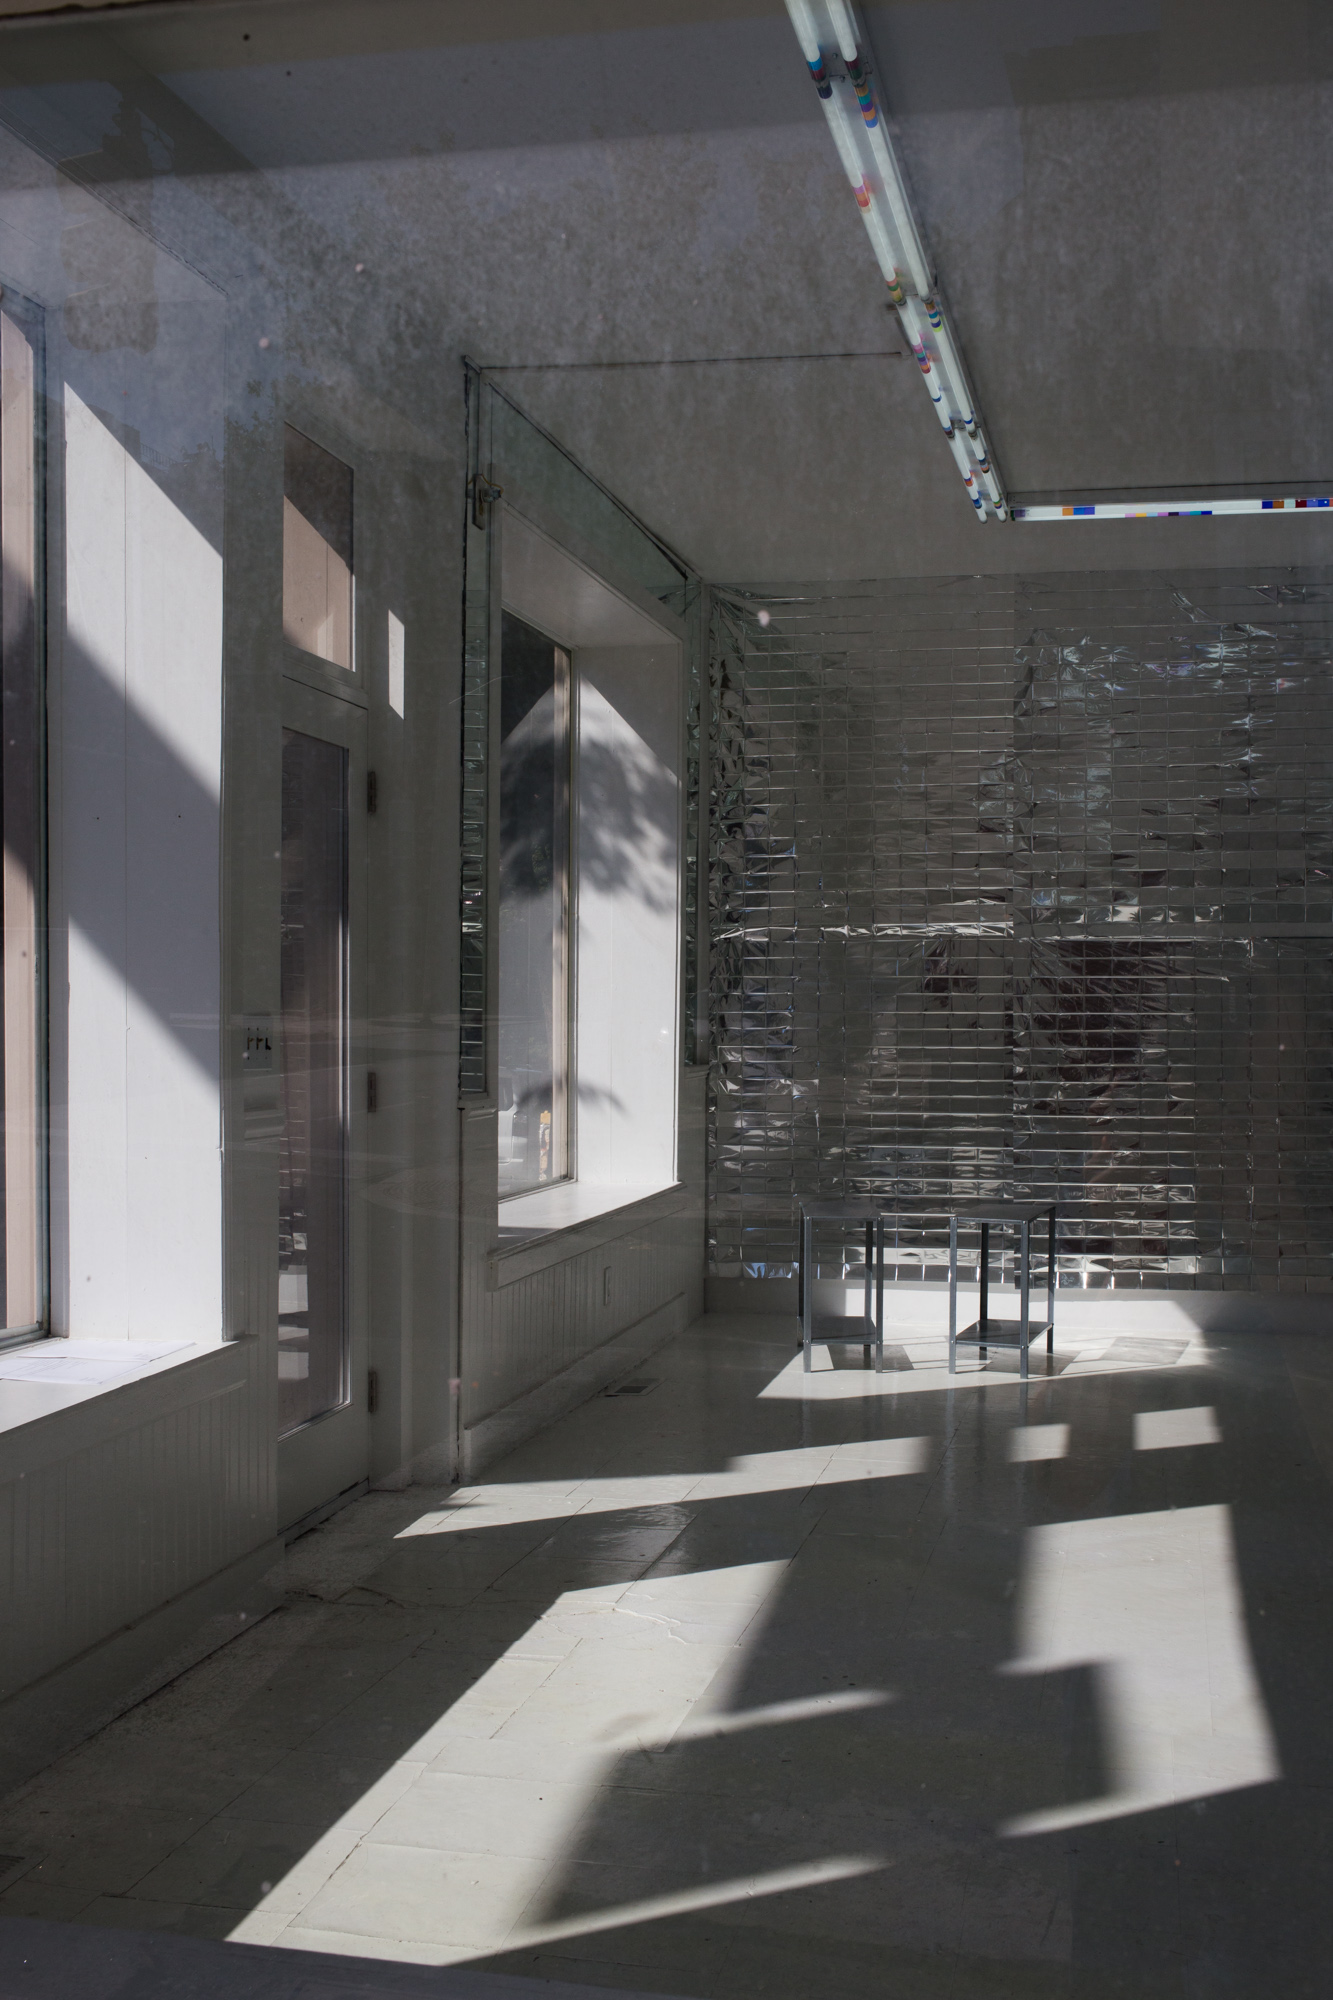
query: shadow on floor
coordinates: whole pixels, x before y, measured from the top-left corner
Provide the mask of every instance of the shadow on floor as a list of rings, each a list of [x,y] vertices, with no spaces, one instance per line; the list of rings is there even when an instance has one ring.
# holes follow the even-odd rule
[[[285,1609],[41,1776],[0,1809],[0,1846],[24,1865],[0,1896],[0,1913],[283,1944],[265,1978],[287,1979],[293,1951],[361,1956],[470,1960],[490,1971],[724,2000],[760,1995],[1041,2000],[1322,1994],[1333,1935],[1322,1885],[1328,1861],[1328,1491],[1277,1343],[1232,1338],[1198,1366],[1125,1343],[1106,1372],[1039,1376],[1024,1396],[1005,1361],[949,1387],[900,1372],[869,1394],[803,1402],[761,1394],[792,1358],[784,1323],[704,1322],[652,1362],[660,1386],[644,1398],[596,1399],[516,1454],[472,1492],[372,1496],[297,1545]],[[1239,1627],[1219,1656],[1152,1650],[1157,1553],[1116,1562],[1125,1533],[1179,1537],[1173,1520],[1226,1524]],[[1224,1716],[1217,1769],[1191,1777],[1189,1726],[1167,1721],[1183,1675],[1207,1710],[1234,1656],[1251,1672],[1287,1782],[1264,1782]],[[1108,1550],[1105,1590],[1088,1598],[1089,1642],[1041,1633],[1034,1551],[1050,1550],[1056,1576],[1074,1523]],[[1214,1409],[1223,1443],[1136,1449],[1137,1416]],[[445,1982],[375,1986],[349,1956],[343,1966],[254,1993],[466,1993]],[[1063,1430],[1062,1454],[1015,1463],[1014,1433]],[[1186,1548],[1176,1598],[1228,1591]],[[162,1993],[148,1957],[121,1993]]]
[[[427,1968],[182,1937],[168,1933],[144,1934],[9,1918],[0,1921],[0,1990],[7,2000],[588,2000],[592,1992],[606,2000],[607,1989],[515,1977],[466,1967]],[[645,2000],[645,1996],[621,1992],[617,2000]]]

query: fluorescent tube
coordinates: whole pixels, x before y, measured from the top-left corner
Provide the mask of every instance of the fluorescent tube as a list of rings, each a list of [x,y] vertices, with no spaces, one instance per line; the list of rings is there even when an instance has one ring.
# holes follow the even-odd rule
[[[827,10],[840,53],[844,61],[850,64],[858,59],[858,40],[855,26],[845,0],[826,0]]]
[[[788,11],[805,59],[817,82],[822,82],[823,63],[818,30],[813,11],[807,0],[787,0]]]
[[[873,251],[978,518],[1008,513],[1005,498],[984,437],[957,348],[933,281],[929,260],[915,222],[903,177],[888,137],[860,32],[848,0],[785,0],[802,53],[817,88],[834,143],[862,215]],[[847,74],[832,74],[829,63],[839,59]]]
[[[1333,508],[1333,495],[1320,496],[1217,498],[1205,503],[1197,500],[1108,502],[1084,505],[1044,504],[1012,507],[1012,516],[1015,521],[1041,522],[1068,519],[1154,519],[1184,517],[1230,516]]]

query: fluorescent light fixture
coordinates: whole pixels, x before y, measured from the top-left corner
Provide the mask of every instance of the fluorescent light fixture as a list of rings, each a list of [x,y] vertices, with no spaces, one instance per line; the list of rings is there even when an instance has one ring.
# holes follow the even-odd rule
[[[1011,507],[1012,518],[1016,521],[1055,521],[1065,519],[1149,519],[1247,515],[1333,507],[1333,496],[1212,499],[1206,503],[1195,500],[1155,502],[1106,502],[1084,505],[1043,504]]]
[[[895,309],[978,517],[1006,519],[1009,509],[985,437],[953,334],[911,206],[905,180],[887,131],[866,51],[866,39],[847,0],[786,0],[787,9]]]
[[[954,334],[911,205],[905,178],[888,132],[867,53],[868,41],[848,0],[784,0],[889,293],[978,518],[1036,522],[1067,520],[1199,518],[1333,507],[1333,496],[1097,503],[1085,505],[1010,505],[996,472]]]

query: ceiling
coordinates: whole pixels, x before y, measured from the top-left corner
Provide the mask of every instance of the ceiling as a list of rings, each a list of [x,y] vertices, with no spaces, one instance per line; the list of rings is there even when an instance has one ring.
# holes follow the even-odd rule
[[[0,116],[38,95],[114,153],[115,93],[151,81],[162,155],[141,171],[211,180],[257,173],[291,229],[295,215],[411,312],[443,356],[472,355],[651,525],[712,579],[778,581],[958,571],[1326,560],[1333,531],[1320,518],[978,526],[898,331],[785,14],[767,0],[489,0],[485,7],[442,0],[267,0],[263,5],[119,10],[113,26],[8,27],[0,36]],[[1298,491],[1333,480],[1333,398],[1326,393],[1325,335],[1333,302],[1333,10],[1310,0],[920,0],[867,13],[877,64],[925,227],[1008,489],[1035,498],[1220,490]]]

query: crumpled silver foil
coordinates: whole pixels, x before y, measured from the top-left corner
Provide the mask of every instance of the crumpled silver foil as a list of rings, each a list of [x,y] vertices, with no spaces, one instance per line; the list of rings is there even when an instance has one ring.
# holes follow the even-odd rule
[[[893,581],[789,593],[716,593],[713,620],[713,793],[709,887],[712,939],[711,1269],[720,1276],[792,1274],[798,1197],[870,1194],[899,1207],[893,1256],[900,1276],[944,1276],[949,1205],[991,1195],[1059,1202],[1062,1284],[1333,1291],[1333,571],[1209,571]]]

